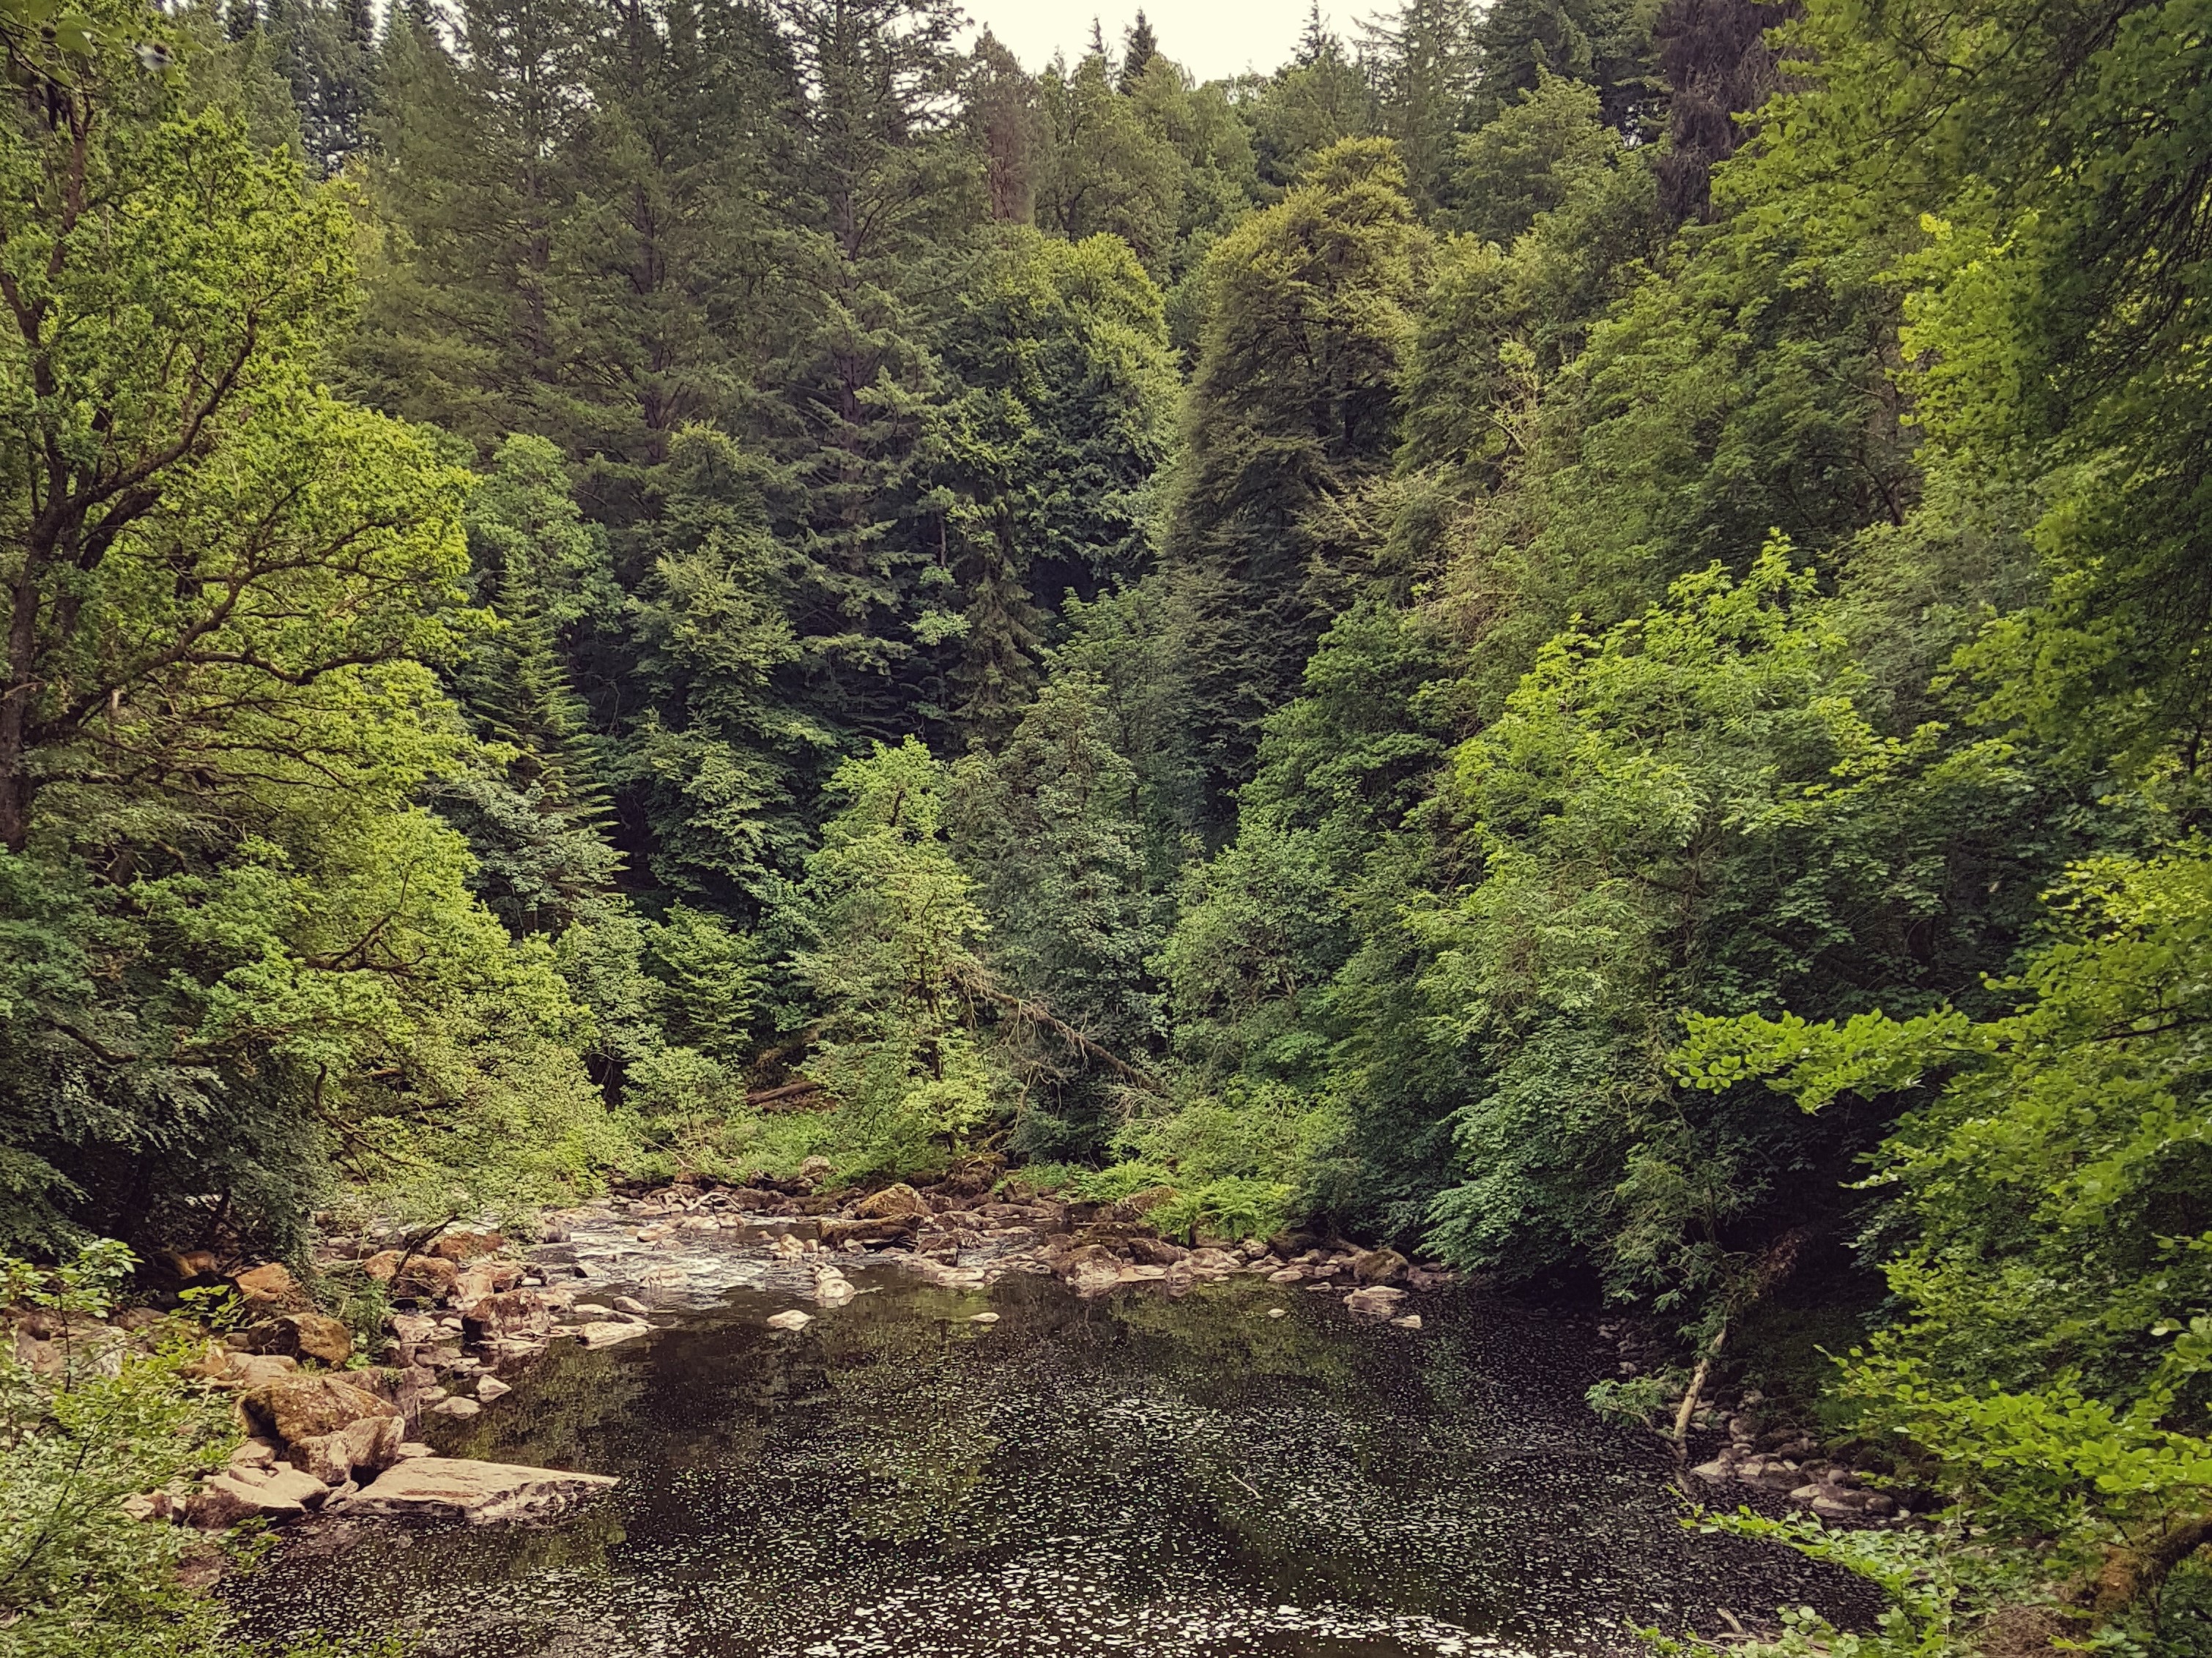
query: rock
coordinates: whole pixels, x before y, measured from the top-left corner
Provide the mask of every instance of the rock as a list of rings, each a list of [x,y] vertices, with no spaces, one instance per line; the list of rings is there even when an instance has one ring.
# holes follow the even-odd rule
[[[902,1182],[886,1187],[852,1205],[851,1212],[855,1218],[867,1220],[905,1219],[917,1221],[928,1218],[933,1212],[928,1203],[914,1187]]]
[[[1422,1327],[1422,1318],[1417,1314],[1410,1314],[1394,1318],[1389,1321],[1393,1326],[1411,1330],[1419,1330]]]
[[[263,1309],[306,1304],[306,1297],[289,1269],[278,1263],[268,1263],[239,1273],[231,1280],[248,1308]]]
[[[435,1455],[434,1448],[425,1442],[411,1441],[403,1441],[398,1448],[398,1457],[394,1461],[404,1461]]]
[[[858,1293],[856,1287],[841,1275],[830,1272],[817,1278],[815,1288],[815,1296],[817,1302],[827,1306],[841,1306],[855,1298]]]
[[[464,1327],[473,1339],[483,1340],[547,1334],[552,1325],[551,1309],[543,1297],[527,1290],[515,1289],[487,1295],[464,1304],[463,1311]]]
[[[608,1305],[592,1302],[577,1302],[571,1307],[570,1311],[574,1314],[589,1317],[603,1318],[611,1315],[613,1309]]]
[[[277,1440],[287,1445],[344,1430],[363,1418],[398,1419],[397,1406],[363,1389],[329,1376],[297,1374],[281,1377],[252,1388],[243,1396],[242,1403],[249,1417],[270,1428]]]
[[[793,1233],[786,1233],[775,1237],[770,1247],[770,1253],[780,1258],[787,1259],[802,1256],[807,1253],[806,1242]]]
[[[1217,1248],[1201,1248],[1193,1251],[1188,1258],[1188,1265],[1194,1276],[1202,1279],[1216,1279],[1232,1275],[1242,1264],[1238,1257]]]
[[[185,1283],[215,1275],[218,1261],[212,1252],[205,1250],[165,1252],[156,1259],[176,1278]]]
[[[1133,1264],[1121,1268],[1116,1276],[1121,1283],[1134,1283],[1164,1279],[1168,1275],[1169,1268],[1164,1266],[1147,1264]]]
[[[1831,1491],[1814,1499],[1810,1505],[1813,1513],[1825,1519],[1855,1519],[1860,1516],[1862,1510],[1860,1503],[1850,1493]]]
[[[1126,1242],[1127,1251],[1139,1262],[1164,1267],[1176,1265],[1186,1258],[1189,1252],[1167,1240],[1139,1235],[1129,1237]]]
[[[1364,1285],[1396,1284],[1404,1278],[1410,1269],[1410,1262],[1395,1249],[1382,1248],[1357,1255],[1351,1264],[1354,1276]]]
[[[819,1227],[819,1240],[825,1248],[838,1248],[851,1243],[884,1243],[908,1242],[914,1238],[919,1223],[912,1218],[880,1218],[866,1219],[823,1221]],[[804,1245],[793,1238],[779,1239],[776,1248],[780,1253],[804,1254]],[[795,1246],[787,1252],[784,1248],[786,1242]]]
[[[1160,1185],[1145,1188],[1132,1193],[1122,1200],[1121,1206],[1139,1216],[1145,1216],[1173,1199],[1177,1193],[1171,1186]]]
[[[215,1475],[186,1503],[186,1515],[193,1525],[206,1530],[224,1529],[248,1518],[261,1517],[277,1522],[302,1516],[309,1509],[323,1507],[330,1488],[319,1479],[280,1461],[272,1473],[253,1483],[230,1473]]]
[[[350,1471],[374,1473],[399,1460],[399,1448],[405,1439],[406,1424],[404,1417],[397,1414],[390,1417],[366,1418],[356,1421],[343,1430]]]
[[[1267,1309],[1266,1315],[1271,1319],[1279,1319],[1287,1316],[1286,1309],[1281,1307],[1274,1307]]]
[[[1346,1309],[1358,1316],[1384,1318],[1395,1315],[1396,1304],[1403,1297],[1404,1292],[1383,1285],[1373,1285],[1351,1292],[1345,1299]]]
[[[118,1505],[126,1516],[142,1523],[165,1521],[169,1518],[168,1499],[167,1491],[145,1494],[131,1494],[122,1498]]]
[[[993,1324],[1000,1321],[1001,1315],[995,1312],[986,1311],[971,1315],[968,1321],[974,1324]]]
[[[234,1468],[250,1467],[260,1470],[270,1467],[276,1459],[276,1447],[267,1440],[258,1437],[248,1437],[234,1448],[229,1458],[229,1464]]]
[[[338,1432],[299,1440],[289,1445],[291,1463],[303,1472],[312,1475],[325,1487],[344,1484],[351,1473],[351,1460],[345,1434]]]
[[[334,1368],[343,1365],[353,1353],[352,1333],[342,1321],[317,1312],[286,1315],[267,1327],[266,1337],[260,1345],[265,1353],[313,1359]]]
[[[419,1254],[406,1258],[403,1272],[401,1251],[386,1249],[363,1262],[363,1271],[371,1278],[389,1285],[394,1293],[435,1301],[452,1294],[459,1280],[459,1270],[452,1261]]]
[[[504,1246],[506,1241],[501,1234],[464,1231],[447,1231],[432,1241],[423,1252],[426,1255],[459,1264],[495,1253]]]
[[[613,1304],[616,1309],[642,1315],[649,1313],[651,1309],[646,1303],[634,1297],[623,1296],[615,1297]]]
[[[521,1266],[514,1261],[482,1261],[457,1272],[452,1293],[455,1300],[464,1307],[495,1295],[513,1291],[520,1286],[523,1274]]]
[[[186,1374],[225,1388],[253,1388],[297,1372],[297,1362],[289,1356],[252,1354],[237,1351],[210,1344],[204,1357],[185,1370]]]
[[[417,1345],[437,1339],[440,1327],[435,1319],[422,1314],[397,1313],[386,1321],[396,1341],[410,1345]]]
[[[482,1412],[482,1406],[475,1400],[461,1396],[451,1396],[432,1407],[432,1413],[453,1418],[471,1418]]]
[[[1308,1276],[1306,1268],[1297,1266],[1286,1266],[1267,1274],[1270,1283],[1285,1284],[1303,1281]]]
[[[817,1156],[805,1158],[799,1166],[797,1178],[810,1186],[814,1186],[829,1178],[834,1171],[834,1165],[829,1158]]]
[[[801,1309],[793,1309],[771,1316],[766,1321],[769,1327],[781,1330],[794,1331],[800,1329],[811,1321],[813,1315]]]
[[[1863,1512],[1877,1515],[1888,1515],[1896,1512],[1898,1505],[1894,1498],[1883,1492],[1869,1492],[1862,1497],[1860,1505]]]
[[[596,1347],[611,1345],[650,1333],[651,1326],[627,1321],[592,1321],[580,1327],[576,1333],[586,1347]]]
[[[1694,1477],[1710,1482],[1719,1483],[1728,1481],[1734,1477],[1735,1468],[1733,1464],[1723,1459],[1717,1459],[1697,1466],[1690,1471]]]
[[[1108,1292],[1121,1283],[1122,1264],[1102,1249],[1093,1253],[1085,1249],[1071,1257],[1061,1271],[1064,1280],[1077,1296],[1088,1298]]]
[[[495,1377],[482,1378],[477,1385],[477,1398],[483,1402],[490,1402],[513,1391],[512,1385]]]
[[[559,1512],[579,1499],[619,1483],[608,1476],[429,1455],[403,1460],[344,1503],[344,1512],[350,1516],[417,1520],[463,1520],[473,1524],[543,1519]]]

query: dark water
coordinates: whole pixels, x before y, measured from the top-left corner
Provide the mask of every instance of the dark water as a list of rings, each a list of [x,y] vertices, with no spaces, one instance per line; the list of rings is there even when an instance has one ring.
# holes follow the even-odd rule
[[[1143,1290],[1085,1304],[1047,1278],[1009,1278],[988,1292],[942,1290],[885,1267],[855,1273],[866,1292],[793,1335],[763,1327],[790,1297],[738,1289],[719,1308],[681,1313],[650,1338],[590,1352],[564,1343],[477,1419],[446,1425],[446,1452],[620,1474],[624,1485],[550,1528],[400,1529],[328,1521],[232,1591],[253,1634],[407,1631],[450,1658],[880,1658],[1243,1655],[1383,1658],[1383,1655],[1634,1650],[1634,1625],[1721,1631],[1721,1607],[1749,1622],[1786,1601],[1847,1615],[1857,1605],[1849,1586],[1784,1550],[1686,1532],[1663,1454],[1592,1418],[1578,1397],[1602,1362],[1589,1326],[1466,1295],[1415,1298],[1425,1330],[1355,1324],[1334,1297],[1241,1278],[1174,1302]]]

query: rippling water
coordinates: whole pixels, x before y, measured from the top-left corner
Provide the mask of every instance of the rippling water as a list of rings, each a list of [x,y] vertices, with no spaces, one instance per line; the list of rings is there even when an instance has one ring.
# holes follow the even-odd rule
[[[853,1271],[865,1293],[793,1334],[764,1327],[793,1296],[744,1287],[665,1318],[653,1337],[592,1351],[563,1343],[477,1418],[441,1424],[445,1452],[619,1474],[623,1485],[547,1529],[411,1529],[325,1521],[229,1592],[255,1635],[407,1631],[439,1658],[899,1658],[1111,1655],[1133,1658],[1633,1651],[1637,1625],[1719,1631],[1722,1607],[1746,1621],[1802,1601],[1846,1617],[1857,1605],[1850,1586],[1781,1549],[1685,1532],[1663,1455],[1594,1420],[1579,1399],[1604,1362],[1589,1325],[1466,1294],[1415,1298],[1424,1330],[1354,1323],[1334,1297],[1241,1278],[1173,1302],[1143,1291],[1083,1303],[1048,1278],[1008,1278],[987,1292],[943,1290],[884,1266]]]

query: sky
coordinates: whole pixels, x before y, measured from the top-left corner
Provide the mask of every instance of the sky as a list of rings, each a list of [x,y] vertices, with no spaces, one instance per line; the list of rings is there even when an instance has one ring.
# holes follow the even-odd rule
[[[1270,72],[1290,58],[1309,15],[1310,0],[1144,0],[1143,6],[1164,52],[1202,81],[1231,76],[1249,69]],[[1115,49],[1139,8],[1136,0],[961,0],[973,23],[988,27],[1033,72],[1044,67],[1057,50],[1078,58],[1088,40],[1094,15]],[[1323,1],[1322,12],[1340,34],[1349,34],[1350,9]]]

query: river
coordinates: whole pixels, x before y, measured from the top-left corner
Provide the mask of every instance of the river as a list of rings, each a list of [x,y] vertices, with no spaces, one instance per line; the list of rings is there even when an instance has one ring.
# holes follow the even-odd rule
[[[1417,1298],[1421,1330],[1354,1321],[1334,1297],[1241,1278],[1173,1301],[1146,1287],[1084,1302],[1049,1278],[1012,1276],[986,1291],[939,1288],[890,1266],[854,1267],[860,1296],[793,1333],[769,1328],[768,1316],[802,1303],[772,1281],[695,1291],[647,1337],[595,1351],[561,1342],[477,1418],[437,1421],[430,1436],[445,1453],[617,1473],[623,1485],[546,1528],[412,1528],[330,1519],[284,1541],[267,1564],[227,1590],[252,1636],[404,1633],[435,1658],[1024,1658],[1037,1654],[1149,1658],[1634,1652],[1638,1626],[1715,1632],[1789,1602],[1843,1616],[1864,1608],[1854,1586],[1780,1548],[1686,1531],[1663,1450],[1593,1418],[1579,1395],[1611,1360],[1588,1322],[1464,1291]]]

